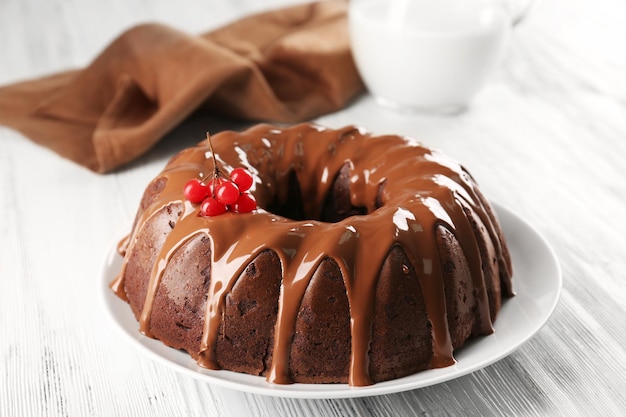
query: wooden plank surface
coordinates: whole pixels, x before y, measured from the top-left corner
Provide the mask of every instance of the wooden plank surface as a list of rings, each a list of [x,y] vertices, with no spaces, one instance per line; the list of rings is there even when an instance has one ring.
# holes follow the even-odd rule
[[[142,355],[125,342],[105,318],[97,295],[105,256],[132,219],[143,188],[175,151],[197,141],[199,132],[224,126],[224,120],[189,120],[172,132],[164,142],[128,169],[101,177],[60,158],[5,127],[0,127],[0,416],[168,416],[172,415],[253,416],[391,416],[508,415],[624,416],[626,406],[626,171],[626,2],[615,0],[548,0],[514,32],[510,50],[493,78],[468,112],[454,117],[400,114],[380,108],[367,94],[343,111],[320,118],[318,122],[334,127],[358,123],[375,132],[408,134],[447,152],[467,165],[489,197],[521,215],[549,240],[560,261],[564,280],[562,297],[551,320],[533,339],[508,357],[484,369],[449,382],[403,393],[345,400],[301,400],[259,396],[213,386],[179,374]],[[123,30],[139,22],[160,21],[193,33],[207,30],[259,9],[292,3],[288,1],[140,1],[0,0],[0,84],[85,65],[109,42]]]

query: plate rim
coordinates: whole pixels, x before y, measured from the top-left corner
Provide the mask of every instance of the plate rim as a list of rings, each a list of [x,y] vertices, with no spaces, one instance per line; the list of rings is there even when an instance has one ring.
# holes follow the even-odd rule
[[[167,346],[157,340],[146,337],[139,332],[138,324],[128,304],[116,296],[108,285],[116,277],[110,273],[116,263],[120,265],[122,260],[117,251],[117,241],[112,244],[105,258],[98,283],[100,300],[110,324],[136,349],[153,360],[181,373],[202,381],[243,392],[288,398],[325,399],[353,398],[396,393],[426,387],[459,378],[497,362],[515,351],[537,334],[547,322],[558,304],[562,288],[562,271],[556,254],[547,240],[529,223],[509,209],[497,203],[491,203],[500,222],[510,251],[513,243],[519,244],[520,236],[511,236],[512,230],[522,231],[523,238],[534,240],[535,249],[540,246],[551,273],[544,276],[544,289],[549,296],[544,305],[540,319],[524,333],[519,335],[515,343],[510,343],[495,354],[466,366],[462,354],[472,348],[477,349],[488,340],[497,339],[499,334],[497,328],[502,326],[503,310],[517,305],[516,299],[520,296],[516,283],[516,266],[521,261],[513,257],[514,273],[514,288],[518,293],[515,297],[503,301],[502,309],[494,325],[496,333],[470,340],[455,355],[457,363],[449,367],[427,370],[401,378],[364,387],[351,387],[346,384],[299,384],[279,385],[266,382],[264,377],[247,375],[225,370],[212,371],[199,367],[190,355]],[[118,313],[129,317],[135,325],[135,329],[130,329],[117,318]],[[158,352],[165,352],[169,355],[181,355],[184,362],[189,362],[189,367],[171,359]],[[115,311],[123,307],[126,311]]]

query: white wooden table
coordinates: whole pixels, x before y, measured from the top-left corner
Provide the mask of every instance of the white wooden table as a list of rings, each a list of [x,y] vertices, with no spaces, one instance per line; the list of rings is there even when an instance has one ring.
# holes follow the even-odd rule
[[[0,126],[0,416],[166,416],[170,415],[263,416],[533,415],[614,416],[626,413],[626,41],[626,3],[618,0],[546,0],[538,11],[515,32],[511,48],[494,77],[467,113],[453,117],[398,114],[381,108],[366,94],[347,109],[317,120],[332,127],[358,123],[375,132],[391,132],[415,136],[432,146],[441,148],[467,165],[490,198],[508,207],[534,225],[552,245],[562,265],[564,283],[561,300],[548,324],[531,340],[507,358],[472,374],[431,387],[388,395],[340,400],[299,400],[256,395],[214,386],[179,374],[139,353],[106,321],[97,295],[105,255],[131,221],[144,187],[174,152],[197,141],[204,131],[234,126],[216,119],[192,119],[179,126],[157,148],[127,168],[111,175],[96,175],[41,148],[15,132]],[[190,32],[201,32],[251,12],[291,1],[138,1],[0,0],[0,80],[2,84],[87,64],[102,48],[123,30],[139,22],[158,20]]]

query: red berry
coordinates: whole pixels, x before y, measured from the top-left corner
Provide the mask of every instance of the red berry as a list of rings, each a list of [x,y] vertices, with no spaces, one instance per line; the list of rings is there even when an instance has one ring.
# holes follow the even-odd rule
[[[239,213],[247,213],[252,211],[257,208],[257,204],[254,196],[248,193],[242,193],[232,207],[232,211]]]
[[[232,180],[239,188],[240,192],[244,192],[250,189],[253,183],[253,178],[250,172],[244,168],[234,168],[230,174]]]
[[[200,211],[203,216],[215,216],[223,214],[227,211],[227,206],[219,201],[214,197],[210,196],[204,199],[201,206],[201,211]]]
[[[192,179],[185,184],[184,191],[184,195],[186,199],[192,203],[201,203],[208,194],[208,187],[197,179]]]
[[[214,177],[216,178],[211,179],[209,183],[208,184],[208,195],[211,196],[215,196],[217,188],[225,181],[227,181],[223,178],[219,177]]]
[[[238,187],[233,183],[229,181],[223,181],[216,189],[215,196],[219,202],[228,205],[235,203],[239,197],[240,193]]]

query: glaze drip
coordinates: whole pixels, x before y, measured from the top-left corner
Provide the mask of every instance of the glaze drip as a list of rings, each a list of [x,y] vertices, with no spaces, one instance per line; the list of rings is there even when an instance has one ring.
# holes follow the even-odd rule
[[[274,339],[273,359],[266,378],[272,383],[289,383],[289,351],[298,311],[309,282],[322,261],[327,258],[334,259],[342,272],[349,302],[352,343],[349,383],[355,386],[371,385],[368,359],[372,328],[374,299],[381,266],[393,246],[400,245],[417,273],[432,331],[433,353],[430,368],[454,364],[453,350],[447,321],[443,274],[435,237],[437,227],[443,226],[455,235],[467,259],[479,308],[480,333],[493,332],[481,255],[470,216],[483,227],[493,242],[500,264],[503,292],[512,296],[510,263],[501,243],[497,225],[471,177],[462,166],[440,153],[398,136],[373,136],[355,127],[333,130],[304,124],[284,129],[266,125],[259,125],[242,133],[224,132],[213,136],[213,147],[227,172],[238,165],[249,169],[256,178],[250,192],[257,198],[259,210],[248,214],[226,214],[210,218],[198,216],[198,207],[184,201],[182,190],[187,181],[211,170],[212,162],[204,157],[209,147],[204,143],[180,153],[166,167],[160,176],[166,183],[159,196],[139,213],[132,232],[120,247],[120,252],[127,254],[120,274],[111,286],[121,298],[126,298],[123,290],[127,261],[145,221],[169,205],[180,211],[178,218],[158,251],[140,318],[140,330],[149,337],[152,306],[165,268],[173,254],[195,235],[204,234],[211,239],[211,272],[198,365],[219,370],[214,354],[226,297],[244,270],[260,252],[270,249],[279,256],[283,274]],[[364,207],[368,214],[351,216],[334,223],[320,221],[321,211],[335,175],[347,162],[350,172],[350,199],[353,207]],[[296,175],[302,195],[303,210],[307,219],[294,221],[262,209],[287,199],[286,191],[291,173]]]

